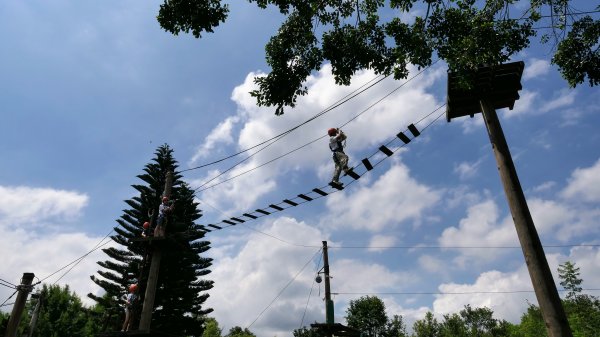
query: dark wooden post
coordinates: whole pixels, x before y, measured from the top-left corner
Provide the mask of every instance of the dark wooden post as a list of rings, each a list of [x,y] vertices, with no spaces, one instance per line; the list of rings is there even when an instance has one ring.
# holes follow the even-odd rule
[[[27,299],[28,295],[31,290],[31,285],[34,277],[34,273],[24,273],[22,278],[21,283],[17,288],[18,293],[9,320],[6,331],[5,337],[16,337],[17,330]]]
[[[142,310],[139,326],[139,330],[144,331],[149,331],[152,315],[154,305],[155,295],[162,253],[161,247],[157,243],[154,247],[148,279],[145,294]],[[173,177],[172,172],[168,172],[166,177],[164,193],[163,196],[170,197]],[[163,236],[164,234],[165,222],[162,225]]]
[[[447,121],[453,118],[482,112],[485,123],[496,160],[500,176],[508,202],[533,286],[548,333],[549,337],[573,337],[540,240],[532,218],[505,138],[498,118],[495,109],[504,108],[513,108],[515,100],[519,99],[518,90],[522,89],[520,81],[524,66],[524,62],[516,62],[492,67],[481,67],[474,75],[475,81],[474,90],[462,90],[453,82],[455,78],[449,73],[448,87]]]

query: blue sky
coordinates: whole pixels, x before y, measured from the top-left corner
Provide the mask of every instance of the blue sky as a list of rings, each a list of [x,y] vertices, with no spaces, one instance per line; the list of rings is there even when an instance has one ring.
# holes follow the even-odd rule
[[[156,1],[6,1],[0,3],[0,97],[3,164],[0,168],[0,251],[4,257],[0,269],[0,278],[16,284],[24,271],[52,283],[62,274],[49,275],[94,247],[114,226],[134,191],[131,187],[159,144],[169,143],[184,170],[255,145],[306,120],[375,77],[370,71],[357,74],[351,87],[336,87],[327,66],[308,80],[310,93],[280,117],[274,116],[274,109],[257,107],[248,92],[253,89],[252,78],[268,69],[264,60],[264,46],[282,18],[275,10],[262,11],[244,2],[235,2],[227,22],[199,40],[183,35],[176,37],[161,30],[155,19],[160,2]],[[439,62],[408,83],[388,79],[305,126],[246,161],[228,174],[234,175],[253,168],[325,134],[327,128],[344,125],[352,167],[413,122],[420,129],[433,122],[423,134],[344,191],[268,217],[208,234],[214,261],[210,278],[216,282],[208,304],[225,330],[235,325],[248,326],[260,336],[288,336],[297,327],[324,320],[323,289],[312,283],[320,259],[315,255],[323,239],[329,241],[332,281],[337,321],[343,322],[348,301],[367,293],[406,293],[381,295],[390,314],[401,314],[411,323],[429,310],[439,315],[460,310],[466,304],[492,307],[497,317],[517,322],[528,301],[535,303],[534,293],[492,294],[487,292],[531,290],[531,285],[520,249],[460,248],[455,247],[519,247],[481,115],[446,122],[444,116],[434,122],[443,110],[428,115],[446,101],[446,66]],[[599,101],[596,88],[570,88],[549,62],[550,45],[534,45],[514,59],[526,62],[521,98],[513,109],[498,112],[543,245],[600,245],[600,231],[595,221],[600,214]],[[325,138],[273,163],[197,194],[205,215],[198,223],[207,224],[267,206],[328,183],[333,167]],[[585,289],[600,283],[600,250],[596,247],[545,248],[552,270],[567,259],[580,266]],[[60,280],[81,295],[99,291],[88,278],[99,268],[94,263],[106,257],[96,251]],[[183,177],[196,188],[237,162],[228,161],[216,166],[186,172]],[[13,291],[2,286],[0,296],[3,302]],[[262,313],[294,276],[296,280]],[[367,108],[396,89],[387,99]],[[419,295],[424,292],[439,292],[445,294]],[[578,9],[589,10],[583,1]]]

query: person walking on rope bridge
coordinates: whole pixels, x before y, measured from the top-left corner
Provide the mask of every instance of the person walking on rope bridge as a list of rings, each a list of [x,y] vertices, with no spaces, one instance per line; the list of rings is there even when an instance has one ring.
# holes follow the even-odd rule
[[[133,306],[135,302],[137,299],[137,294],[138,286],[137,284],[133,284],[129,286],[129,294],[126,296],[125,301],[125,320],[123,324],[121,332],[122,331],[128,331],[130,327]]]
[[[162,202],[159,207],[159,213],[154,235],[155,237],[159,237],[164,236],[166,219],[169,214],[173,209],[174,205],[169,205],[169,199],[166,195],[162,198]]]
[[[342,170],[347,173],[349,170],[348,166],[347,166],[349,158],[344,152],[343,148],[347,137],[342,130],[335,128],[330,128],[328,131],[328,135],[330,136],[329,145],[330,150],[333,152],[333,160],[335,165],[332,180],[330,183],[332,185],[342,186],[344,184],[339,181],[339,179]]]

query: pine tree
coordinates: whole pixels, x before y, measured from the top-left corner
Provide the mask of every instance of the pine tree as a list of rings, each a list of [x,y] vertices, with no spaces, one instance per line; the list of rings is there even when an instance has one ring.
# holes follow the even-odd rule
[[[575,264],[567,260],[564,264],[559,265],[558,270],[560,280],[560,285],[564,287],[564,289],[568,291],[567,296],[568,299],[572,299],[576,297],[580,293],[582,289],[581,284],[583,280],[579,278],[580,272],[579,273],[580,268],[576,267]]]
[[[87,295],[107,310],[107,315],[111,318],[111,329],[118,329],[123,316],[120,305],[129,285],[135,283],[139,285],[137,307],[134,307],[134,319],[133,330],[138,325],[153,248],[160,243],[162,254],[151,325],[152,330],[163,331],[175,335],[202,336],[204,316],[213,311],[202,307],[209,295],[206,292],[213,287],[213,282],[203,278],[209,273],[212,259],[201,256],[210,248],[209,242],[203,240],[205,233],[200,226],[193,222],[202,216],[194,197],[194,191],[184,182],[180,180],[182,176],[177,173],[177,163],[173,156],[173,151],[167,144],[158,148],[151,163],[147,164],[144,169],[145,173],[137,176],[144,183],[131,186],[140,194],[125,201],[130,208],[123,211],[123,215],[117,221],[118,225],[114,229],[116,235],[110,236],[120,247],[103,249],[110,259],[97,262],[104,269],[97,272],[99,276],[91,276],[92,280],[107,292],[105,296]],[[170,199],[175,205],[166,225],[166,239],[157,241],[140,240],[143,222],[148,221],[152,224],[156,224],[166,176],[169,171],[174,172]]]

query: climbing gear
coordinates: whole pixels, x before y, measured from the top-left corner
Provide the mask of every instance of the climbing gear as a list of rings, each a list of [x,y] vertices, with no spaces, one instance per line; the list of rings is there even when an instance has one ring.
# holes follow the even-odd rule
[[[330,128],[329,130],[328,128],[328,135],[331,137],[335,136],[337,134],[338,130],[339,129],[334,128]]]
[[[129,292],[133,292],[137,291],[138,287],[138,285],[136,284],[131,284],[129,287]]]
[[[148,229],[150,225],[149,222],[144,222],[143,227],[144,229]]]

